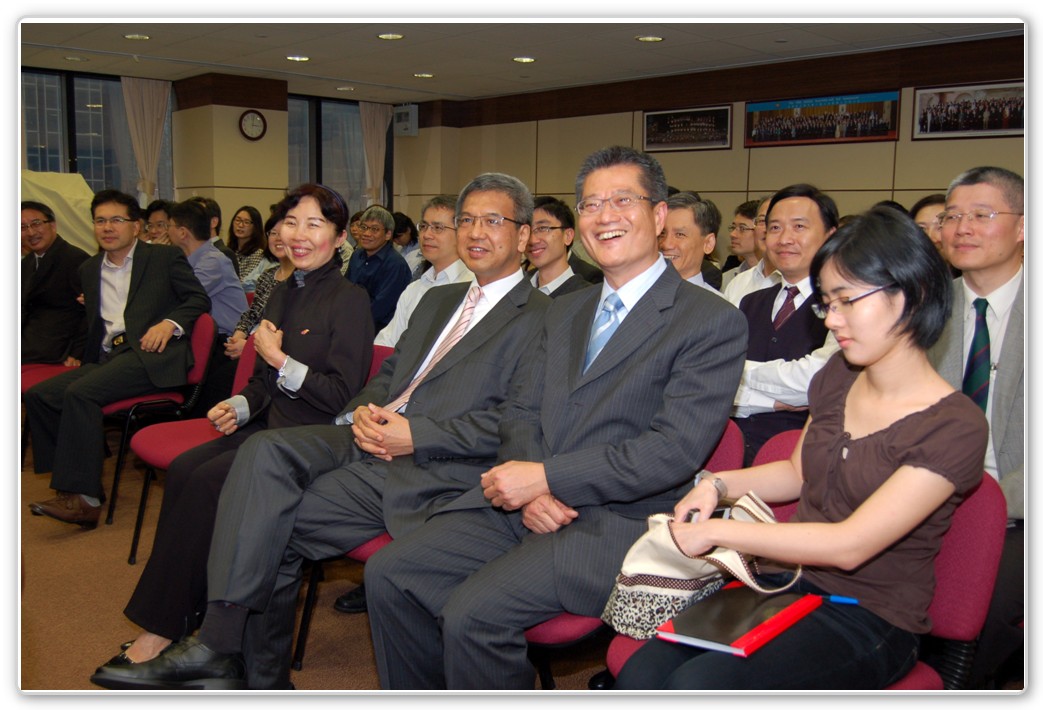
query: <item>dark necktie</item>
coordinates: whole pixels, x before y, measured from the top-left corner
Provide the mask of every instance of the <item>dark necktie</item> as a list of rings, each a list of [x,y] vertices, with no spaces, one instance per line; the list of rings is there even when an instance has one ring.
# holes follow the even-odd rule
[[[977,298],[973,303],[976,313],[974,331],[962,387],[963,392],[973,400],[985,412],[987,407],[991,369],[990,338],[986,318],[988,303],[985,298]]]
[[[795,299],[799,292],[799,288],[795,286],[786,287],[787,295],[785,300],[773,321],[773,327],[776,332],[795,311]]]

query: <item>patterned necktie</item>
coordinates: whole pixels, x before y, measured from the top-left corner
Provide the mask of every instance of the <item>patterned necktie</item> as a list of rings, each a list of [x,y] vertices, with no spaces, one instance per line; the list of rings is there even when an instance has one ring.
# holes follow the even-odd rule
[[[404,391],[394,400],[386,405],[385,409],[396,411],[407,403],[411,394],[420,383],[439,361],[466,333],[476,306],[482,295],[482,289],[477,285],[472,285],[468,292],[462,313],[446,337],[439,345],[427,364],[413,379]]]
[[[977,298],[973,303],[976,313],[974,331],[962,387],[963,393],[970,397],[985,412],[987,407],[991,369],[990,340],[986,318],[988,303],[985,298]]]
[[[611,293],[606,299],[600,312],[594,322],[591,331],[584,367],[585,372],[607,343],[620,323],[620,315],[625,309],[620,299],[616,293]]]
[[[785,300],[773,321],[773,327],[776,331],[781,328],[785,321],[795,312],[795,299],[799,292],[799,288],[795,286],[786,287],[787,295]]]

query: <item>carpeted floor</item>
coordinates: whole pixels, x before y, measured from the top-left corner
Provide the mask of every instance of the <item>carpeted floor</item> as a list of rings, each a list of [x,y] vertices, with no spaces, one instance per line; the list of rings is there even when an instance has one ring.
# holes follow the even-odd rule
[[[127,560],[144,472],[132,455],[122,478],[114,523],[89,531],[29,514],[28,503],[53,497],[49,484],[50,476],[33,474],[31,450],[21,472],[21,539],[22,561],[20,689],[25,690],[102,690],[88,681],[95,668],[119,652],[119,644],[135,637],[139,630],[121,614],[150,551],[162,494],[162,475],[151,493],[136,566],[129,566]],[[347,559],[324,564],[326,581],[322,583],[302,669],[292,675],[297,690],[376,690],[378,686],[366,615],[345,615],[332,610],[333,600],[362,579],[362,566]],[[586,690],[588,678],[603,668],[607,640],[600,640],[560,652],[553,665],[558,690]],[[115,455],[105,460],[105,490],[109,490],[115,462]],[[109,434],[109,445],[115,452],[118,441],[115,431]]]

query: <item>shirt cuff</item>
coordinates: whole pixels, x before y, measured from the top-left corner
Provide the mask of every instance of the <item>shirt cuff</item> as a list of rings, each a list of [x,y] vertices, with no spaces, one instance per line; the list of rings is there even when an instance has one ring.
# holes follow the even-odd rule
[[[243,395],[233,395],[232,397],[223,401],[235,410],[236,414],[236,425],[241,426],[250,419],[250,410],[248,401]]]
[[[175,327],[173,334],[174,337],[181,338],[184,334],[184,329],[175,321],[171,319],[163,319],[166,321],[172,323]]]
[[[306,376],[309,370],[308,366],[301,363],[288,356],[282,368],[280,368],[276,382],[277,386],[291,399],[298,399],[297,393],[303,385]]]

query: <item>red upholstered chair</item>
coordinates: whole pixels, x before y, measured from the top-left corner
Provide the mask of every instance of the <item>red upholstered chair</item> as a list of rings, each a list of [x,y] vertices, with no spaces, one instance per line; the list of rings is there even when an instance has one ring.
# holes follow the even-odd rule
[[[537,669],[542,689],[551,690],[556,687],[550,665],[553,652],[592,639],[607,629],[599,617],[586,617],[564,612],[527,630],[525,635],[529,645],[529,659]],[[721,471],[741,468],[744,448],[743,434],[735,422],[729,419],[719,441],[705,466],[708,471]]]
[[[36,363],[21,365],[20,376],[20,394],[24,395],[30,388],[41,382],[63,373],[70,369],[61,364],[43,364]],[[27,419],[23,419],[21,437],[21,459],[23,464],[29,441],[29,428]]]
[[[192,330],[190,342],[194,363],[186,376],[186,386],[180,390],[158,391],[116,401],[104,406],[102,412],[105,417],[122,423],[122,428],[106,520],[106,524],[112,524],[120,480],[131,438],[131,431],[145,418],[155,417],[164,418],[181,418],[194,407],[202,391],[210,356],[215,343],[216,327],[212,317],[206,312],[197,318]]]
[[[173,460],[186,451],[222,436],[205,416],[177,421],[154,424],[143,428],[132,437],[130,447],[146,468],[128,562],[136,565],[136,555],[151,484],[158,470],[167,470]],[[245,344],[236,367],[232,392],[237,393],[244,388],[253,372],[256,356],[252,334]]]

